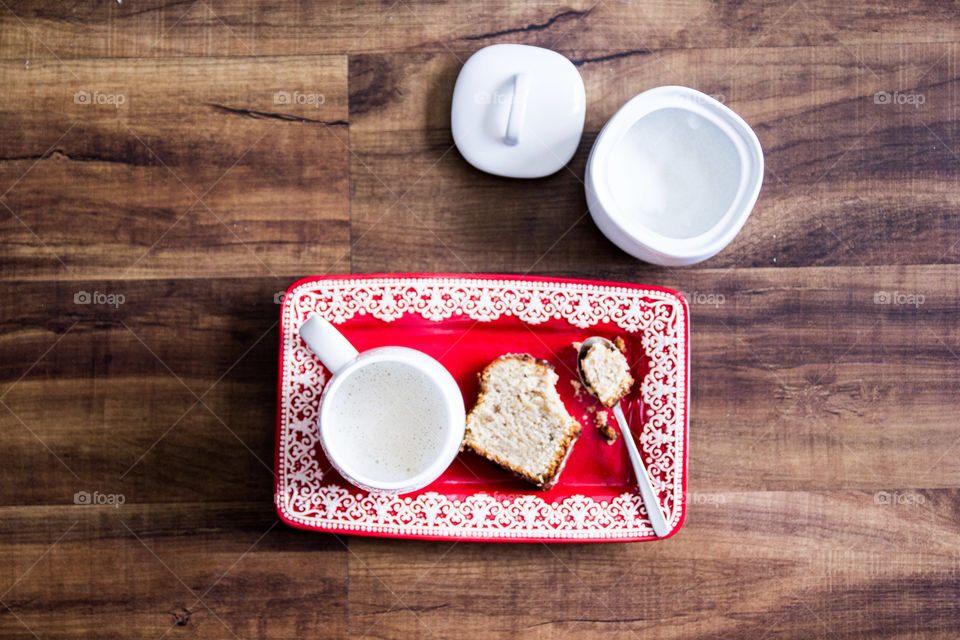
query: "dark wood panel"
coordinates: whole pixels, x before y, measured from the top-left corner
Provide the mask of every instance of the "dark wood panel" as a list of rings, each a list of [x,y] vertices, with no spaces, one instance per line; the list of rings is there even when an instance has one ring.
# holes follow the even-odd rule
[[[0,615],[0,636],[11,637],[89,637],[93,638],[170,637],[230,638],[243,637],[300,638],[311,636],[321,627],[330,638],[347,636],[347,555],[343,544],[332,536],[304,535],[279,524],[268,503],[146,505],[125,503],[121,506],[74,505],[69,498],[56,507],[8,507],[0,509],[0,579],[5,607]]]
[[[272,483],[279,306],[274,298],[283,287],[270,278],[222,280],[141,280],[58,283],[21,282],[0,284],[5,299],[20,301],[4,308],[0,345],[3,384],[0,411],[0,445],[11,457],[0,473],[2,504],[58,503],[83,487],[128,494],[131,500],[154,502],[180,500],[272,500]],[[116,296],[117,306],[95,300],[77,305],[75,295],[90,296]]]
[[[80,61],[68,66],[55,62],[36,62],[26,71],[21,63],[4,63],[0,70],[5,86],[17,86],[29,78],[28,91],[0,95],[0,224],[5,260],[3,277],[32,278],[137,277],[217,275],[286,275],[330,269],[346,255],[348,240],[346,61],[342,56],[260,59]]]
[[[649,270],[615,247],[598,232],[588,216],[582,181],[594,134],[622,103],[643,89],[665,84],[685,84],[720,97],[755,127],[765,150],[767,172],[760,199],[744,230],[726,250],[700,267],[955,263],[960,257],[956,220],[960,197],[955,175],[960,136],[952,111],[957,99],[956,52],[952,45],[911,46],[771,48],[750,50],[703,50],[667,52],[655,60],[648,56],[623,57],[581,67],[588,95],[587,131],[572,162],[557,174],[541,180],[519,181],[490,176],[470,167],[453,146],[449,125],[450,100],[459,62],[450,54],[353,56],[350,64],[351,112],[353,266],[357,272],[407,269],[552,273],[600,270],[628,275]],[[876,104],[875,93],[899,91],[923,104]]]
[[[781,46],[879,43],[942,42],[955,40],[959,20],[949,4],[922,1],[833,3],[822,0],[799,3],[774,2],[725,3],[689,0],[667,3],[573,2],[511,3],[505,0],[464,5],[453,2],[397,2],[370,0],[356,3],[326,3],[237,0],[204,2],[152,0],[148,2],[101,3],[11,2],[0,17],[0,56],[16,58],[95,56],[99,57],[205,55],[258,56],[297,53],[329,53],[415,50],[456,51],[460,56],[490,43],[513,42],[560,49],[590,49],[592,59],[635,50],[673,48]]]
[[[126,494],[131,501],[160,502],[229,500],[271,503],[273,486],[273,429],[275,406],[268,383],[256,387],[223,381],[200,403],[175,380],[168,378],[128,379],[117,377],[98,383],[69,381],[43,384],[21,383],[4,400],[0,422],[3,431],[0,442],[10,461],[0,474],[5,481],[0,497],[4,504],[60,504],[81,490]]]
[[[565,545],[498,545],[369,541],[360,538],[351,543],[351,626],[355,637],[374,638],[444,635],[453,621],[479,638],[615,637],[726,638],[949,638],[959,633],[952,592],[958,587],[955,547],[960,533],[956,523],[958,496],[956,490],[889,492],[743,492],[699,493],[695,486],[687,524],[670,542],[645,544]]]
[[[954,487],[960,475],[953,453],[960,449],[955,417],[960,335],[955,321],[960,293],[956,266],[918,267],[709,270],[669,272],[655,282],[684,291],[691,302],[692,364],[691,477],[710,487],[792,489],[881,488],[888,482],[909,487]]]
[[[5,299],[19,301],[14,305],[5,305],[0,312],[0,343],[6,356],[0,360],[0,377],[6,385],[24,377],[22,381],[49,382],[61,376],[93,379],[114,377],[179,377],[197,395],[226,372],[236,381],[248,384],[263,382],[263,367],[276,367],[280,295],[291,281],[269,278],[142,280],[105,280],[65,282],[8,281],[0,283]]]

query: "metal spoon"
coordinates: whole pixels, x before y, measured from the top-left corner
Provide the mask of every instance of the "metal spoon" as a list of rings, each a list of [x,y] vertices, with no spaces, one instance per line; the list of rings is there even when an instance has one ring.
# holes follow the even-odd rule
[[[649,476],[640,456],[639,452],[618,399],[617,403],[613,407],[613,411],[616,418],[631,461],[645,507],[654,532],[659,537],[665,537],[669,532],[669,527],[666,521],[659,501],[653,489]],[[585,376],[581,362],[592,347],[601,342],[616,350],[616,346],[608,340],[602,337],[591,337],[583,341],[578,353],[577,367],[580,380],[589,393],[595,397],[597,396],[592,386]]]

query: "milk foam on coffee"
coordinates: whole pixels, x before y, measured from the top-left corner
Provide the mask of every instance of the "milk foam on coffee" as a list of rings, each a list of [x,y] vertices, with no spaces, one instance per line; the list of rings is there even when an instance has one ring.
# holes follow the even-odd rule
[[[332,398],[324,428],[327,446],[347,471],[360,474],[376,482],[396,482],[406,480],[425,470],[440,453],[449,416],[443,399],[432,379],[416,368],[401,362],[373,362],[348,374]]]

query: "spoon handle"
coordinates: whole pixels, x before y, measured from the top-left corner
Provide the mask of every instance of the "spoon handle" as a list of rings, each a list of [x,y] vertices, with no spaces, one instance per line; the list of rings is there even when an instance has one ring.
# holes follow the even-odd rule
[[[669,527],[666,521],[658,498],[653,489],[649,476],[641,458],[625,416],[618,402],[613,409],[634,470],[645,507],[654,532],[659,537],[665,537],[669,532]]]

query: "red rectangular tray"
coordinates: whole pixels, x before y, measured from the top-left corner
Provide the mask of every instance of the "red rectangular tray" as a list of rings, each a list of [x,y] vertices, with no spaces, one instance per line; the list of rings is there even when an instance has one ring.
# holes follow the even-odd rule
[[[281,309],[275,500],[279,517],[290,526],[320,531],[404,538],[506,541],[625,541],[654,539],[623,443],[607,444],[593,423],[597,402],[577,387],[575,343],[593,335],[624,339],[636,384],[622,404],[674,534],[682,526],[686,508],[689,375],[689,311],[683,296],[669,289],[624,283],[497,275],[387,274],[304,278],[288,288]],[[477,372],[504,353],[527,353],[552,363],[561,379],[557,387],[570,413],[580,421],[584,429],[555,488],[540,492],[471,452],[462,452],[441,478],[420,491],[398,496],[367,493],[348,484],[329,465],[319,444],[317,418],[320,393],[330,374],[300,339],[298,329],[309,314],[317,312],[337,326],[359,351],[391,344],[419,349],[436,358],[448,368],[461,387],[468,411],[478,392]]]

